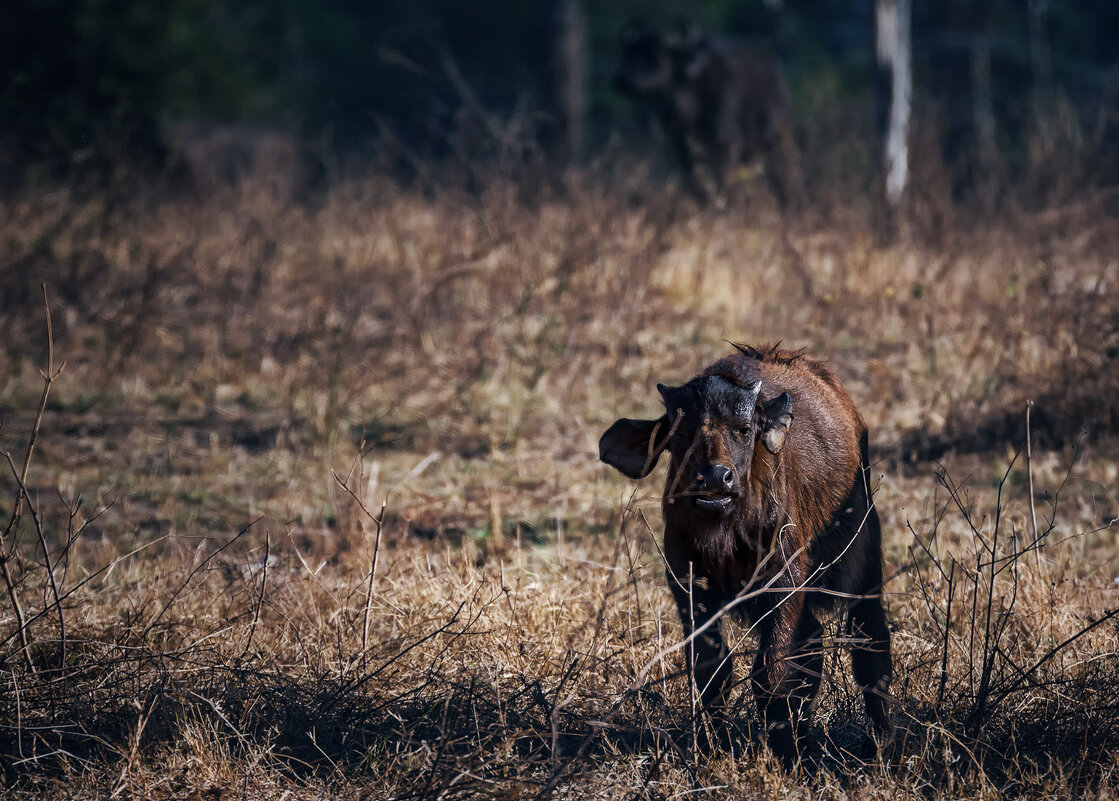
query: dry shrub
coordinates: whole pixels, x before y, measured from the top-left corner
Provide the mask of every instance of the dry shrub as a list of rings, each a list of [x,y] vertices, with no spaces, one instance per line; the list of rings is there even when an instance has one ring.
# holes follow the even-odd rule
[[[32,193],[5,201],[1,241],[4,318],[1,448],[20,466],[32,430],[40,437],[22,484],[8,470],[0,485],[21,513],[5,535],[0,753],[11,792],[27,796],[294,797],[557,797],[876,797],[918,792],[933,798],[1115,793],[1117,639],[1114,616],[1116,473],[1110,454],[1115,347],[1113,234],[1089,205],[989,232],[877,246],[852,216],[821,228],[782,219],[765,203],[704,212],[671,193],[648,191],[645,203],[579,173],[526,204],[522,186],[498,180],[472,191],[414,192],[375,174],[338,180],[316,206],[299,206],[248,185],[223,191],[223,201],[143,195],[128,201]],[[686,748],[693,726],[674,616],[656,543],[659,513],[651,486],[630,487],[595,465],[595,439],[612,418],[652,409],[655,380],[682,380],[727,347],[721,340],[782,339],[830,358],[858,401],[884,454],[911,451],[909,431],[943,444],[940,479],[927,464],[877,466],[895,633],[899,742],[884,764],[857,753],[859,695],[832,663],[806,754],[811,771],[791,778],[777,770],[754,740],[744,686],[731,748],[705,759]],[[37,416],[47,355],[37,281],[48,282],[60,373]],[[1037,450],[1005,467],[1025,439],[1026,399]],[[828,663],[846,659],[842,643],[828,643]],[[1076,421],[1095,426],[1074,450]]]

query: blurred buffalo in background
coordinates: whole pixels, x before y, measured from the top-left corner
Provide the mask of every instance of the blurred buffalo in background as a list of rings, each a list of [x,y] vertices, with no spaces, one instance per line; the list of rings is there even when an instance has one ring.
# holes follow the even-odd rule
[[[695,23],[680,19],[661,31],[641,21],[630,22],[621,33],[621,62],[613,83],[618,92],[649,108],[668,137],[689,189],[702,201],[721,198],[742,165],[760,158],[770,190],[783,208],[796,203],[801,181],[788,113],[786,90],[780,66],[775,58],[734,39],[709,37]]]

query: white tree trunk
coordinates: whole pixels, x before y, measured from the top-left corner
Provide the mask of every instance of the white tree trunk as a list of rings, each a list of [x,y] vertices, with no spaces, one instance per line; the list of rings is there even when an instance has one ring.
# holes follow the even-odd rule
[[[911,15],[911,0],[876,0],[876,41],[879,69],[889,74],[889,108],[883,146],[886,200],[892,208],[897,206],[905,190],[908,177],[908,132],[910,115],[912,86],[910,21]]]

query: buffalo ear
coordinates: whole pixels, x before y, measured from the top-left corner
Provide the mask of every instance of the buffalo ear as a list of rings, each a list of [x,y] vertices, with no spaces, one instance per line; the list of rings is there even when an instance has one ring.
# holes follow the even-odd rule
[[[616,421],[600,438],[599,447],[600,460],[613,467],[629,478],[638,479],[645,477],[652,471],[668,442],[669,423],[667,416],[656,420],[635,420],[623,418]]]
[[[792,406],[792,398],[787,391],[780,395],[759,405],[760,416],[761,438],[764,445],[770,453],[777,454],[782,447],[793,417],[791,410]]]

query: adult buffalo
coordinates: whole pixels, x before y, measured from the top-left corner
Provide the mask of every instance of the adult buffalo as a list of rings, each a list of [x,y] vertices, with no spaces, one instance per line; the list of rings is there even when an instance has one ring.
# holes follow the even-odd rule
[[[707,37],[696,24],[682,20],[662,31],[641,23],[629,23],[621,34],[621,61],[613,83],[618,92],[647,107],[665,131],[692,192],[703,200],[722,192],[735,171],[751,160],[760,159],[770,188],[781,206],[794,204],[799,193],[799,171],[788,113],[786,92],[781,67],[774,57],[733,38]]]

